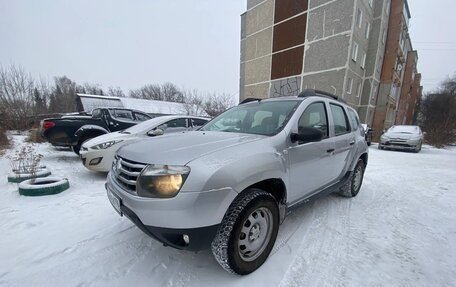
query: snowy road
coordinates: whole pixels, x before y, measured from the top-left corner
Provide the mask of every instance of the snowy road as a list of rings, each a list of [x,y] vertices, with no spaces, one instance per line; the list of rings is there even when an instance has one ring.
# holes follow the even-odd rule
[[[209,251],[193,253],[166,248],[144,234],[125,218],[120,218],[110,205],[104,190],[105,175],[88,172],[71,151],[56,151],[45,143],[38,148],[45,155],[44,162],[54,174],[69,178],[71,188],[58,195],[34,198],[19,196],[16,185],[7,183],[6,176],[9,170],[8,160],[0,157],[0,190],[2,196],[0,202],[0,286],[263,286],[456,286],[456,149],[442,151],[425,146],[420,154],[377,150],[374,145],[370,150],[370,159],[362,189],[357,198],[351,199],[329,196],[302,207],[289,216],[280,228],[278,239],[270,257],[263,267],[249,276],[241,277],[228,274],[216,262]],[[23,138],[16,137],[17,144]]]

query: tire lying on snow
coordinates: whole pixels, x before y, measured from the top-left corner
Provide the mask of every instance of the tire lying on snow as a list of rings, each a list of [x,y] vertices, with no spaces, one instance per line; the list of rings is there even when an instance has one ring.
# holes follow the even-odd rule
[[[41,178],[31,179],[24,181],[19,184],[19,194],[26,196],[39,196],[57,194],[69,188],[69,184],[68,179],[64,178],[64,179],[56,177],[47,177],[45,178]]]
[[[8,174],[8,182],[15,183],[19,183],[24,181],[27,180],[35,178],[41,178],[49,176],[51,174],[50,170],[46,168],[41,168],[43,169],[39,169],[35,174],[27,173],[17,173],[11,172],[13,173]]]

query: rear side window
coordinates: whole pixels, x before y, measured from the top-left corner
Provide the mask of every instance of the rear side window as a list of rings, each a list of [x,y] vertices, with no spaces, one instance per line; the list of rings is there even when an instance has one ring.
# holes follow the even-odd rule
[[[299,121],[298,126],[298,132],[303,128],[310,128],[308,127],[319,129],[322,133],[324,138],[328,137],[328,126],[327,115],[325,106],[323,102],[317,102],[309,105],[303,113]]]
[[[354,110],[348,109],[348,113],[350,122],[350,124],[353,130],[359,129],[358,128],[360,124],[360,123],[357,115]]]
[[[347,133],[350,131],[347,116],[344,110],[341,106],[333,104],[330,104],[331,112],[333,119],[334,122],[335,136]]]
[[[112,110],[111,113],[112,116],[120,120],[133,120],[133,115],[131,111],[127,110],[115,109],[117,110]]]
[[[139,122],[145,121],[151,119],[149,116],[139,113],[135,113],[136,122],[137,121],[141,121]]]

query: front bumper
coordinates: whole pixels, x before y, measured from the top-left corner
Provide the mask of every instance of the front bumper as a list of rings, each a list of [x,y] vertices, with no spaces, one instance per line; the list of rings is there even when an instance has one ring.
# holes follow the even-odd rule
[[[395,140],[385,140],[381,139],[380,146],[386,148],[394,149],[409,150],[416,150],[420,143],[420,140],[403,140],[399,141]]]
[[[232,188],[226,188],[202,192],[191,192],[181,191],[175,198],[163,199],[143,198],[132,194],[123,189],[116,181],[112,173],[109,173],[105,187],[110,192],[119,199],[121,213],[127,217],[145,233],[166,245],[180,249],[195,250],[193,251],[204,249],[209,246],[217,231],[218,227],[222,220],[228,207],[238,194]],[[188,236],[189,242],[185,242],[183,238],[184,234]]]
[[[111,169],[114,158],[113,153],[108,150],[96,150],[96,151],[89,149],[81,148],[79,153],[83,164],[88,170],[103,172],[107,172]]]
[[[214,238],[219,227],[219,224],[200,228],[177,229],[173,228],[165,228],[149,226],[144,225],[137,215],[125,205],[120,206],[122,214],[128,218],[139,228],[146,234],[160,242],[165,246],[169,246],[178,249],[183,249],[193,251],[197,251],[207,249],[209,248],[213,239]],[[188,237],[188,241],[184,240],[184,236]]]

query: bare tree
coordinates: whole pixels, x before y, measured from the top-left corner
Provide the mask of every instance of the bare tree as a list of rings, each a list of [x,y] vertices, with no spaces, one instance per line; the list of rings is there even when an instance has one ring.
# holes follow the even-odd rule
[[[229,108],[235,105],[235,102],[234,97],[228,94],[215,94],[215,93],[206,98],[206,99],[204,103],[204,108],[206,112],[209,116],[214,117],[220,114]]]
[[[437,147],[443,147],[447,145],[456,143],[456,74],[453,78],[446,80],[436,92],[427,95],[421,100],[420,107],[420,113],[418,119],[419,123],[423,126],[423,129],[426,133],[426,140],[431,144]]]
[[[107,92],[106,95],[106,96],[119,97],[125,97],[125,95],[121,88],[119,87],[109,87]]]
[[[184,103],[183,103],[188,116],[189,115],[200,116],[205,114],[204,107],[204,100],[202,95],[200,95],[199,91],[196,89],[192,90],[184,90],[183,95],[184,99]]]
[[[130,96],[134,98],[146,99],[153,100],[166,101],[182,103],[184,102],[184,97],[182,91],[175,85],[171,83],[166,83],[162,85],[156,84],[149,84],[145,85],[139,89],[133,90],[130,91]]]
[[[27,126],[29,121],[28,117],[32,115],[35,101],[34,100],[34,81],[30,74],[27,74],[21,67],[17,67],[13,65],[8,68],[4,68],[0,65],[0,113],[4,116],[3,120],[6,127],[10,129],[25,129]]]

